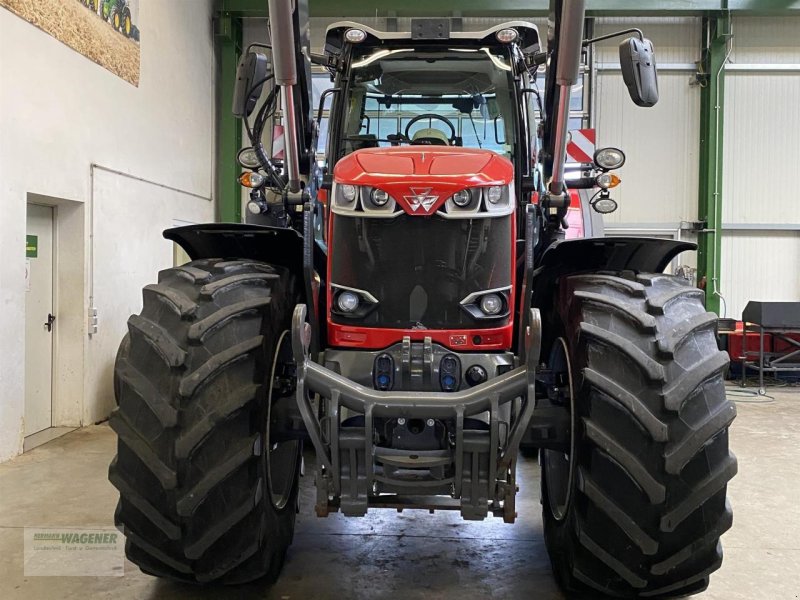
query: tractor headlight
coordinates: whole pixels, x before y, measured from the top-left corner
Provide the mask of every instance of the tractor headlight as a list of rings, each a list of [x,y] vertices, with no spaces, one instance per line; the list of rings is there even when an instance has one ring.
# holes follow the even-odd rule
[[[337,298],[337,305],[340,310],[345,313],[352,313],[357,309],[360,303],[358,295],[350,291],[342,291]]]
[[[453,194],[452,199],[455,205],[461,208],[467,207],[470,203],[472,199],[472,195],[469,189],[465,189],[457,192]]]
[[[502,198],[502,187],[498,186],[490,186],[486,191],[488,201],[493,204],[497,204]]]
[[[514,195],[512,185],[506,185],[502,186],[496,185],[483,188],[484,205],[485,211],[495,216],[499,216],[512,213],[514,209],[512,199]]]
[[[381,207],[385,206],[388,202],[390,198],[389,194],[386,191],[375,188],[372,191],[370,195],[371,202],[377,207]]]
[[[606,171],[619,168],[625,164],[625,155],[620,149],[611,147],[598,149],[594,154],[593,159],[596,166]]]
[[[357,187],[353,185],[349,184],[343,184],[339,186],[342,199],[349,203],[355,201],[357,194]]]
[[[503,307],[503,301],[500,295],[492,293],[483,296],[480,301],[480,309],[487,315],[491,316],[499,314]]]
[[[477,320],[491,320],[503,318],[509,316],[510,297],[511,287],[477,291],[472,293],[467,296],[460,302],[462,309],[466,311],[471,317]]]
[[[476,218],[504,216],[513,213],[514,207],[511,200],[514,196],[512,183],[508,185],[494,185],[466,188],[458,191],[448,198],[442,212],[447,218],[456,219]]]

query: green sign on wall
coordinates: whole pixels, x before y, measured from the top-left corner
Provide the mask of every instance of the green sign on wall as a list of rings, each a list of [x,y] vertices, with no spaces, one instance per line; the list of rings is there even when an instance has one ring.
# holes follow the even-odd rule
[[[38,236],[34,235],[26,235],[26,258],[34,258],[38,257]]]

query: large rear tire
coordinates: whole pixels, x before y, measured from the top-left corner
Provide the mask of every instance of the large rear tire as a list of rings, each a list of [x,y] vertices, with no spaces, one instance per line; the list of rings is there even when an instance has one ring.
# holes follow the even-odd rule
[[[555,575],[569,597],[668,598],[694,593],[707,587],[710,573],[720,567],[722,554],[719,538],[732,525],[732,514],[726,499],[726,486],[737,470],[736,458],[728,450],[728,428],[736,413],[735,405],[726,399],[723,376],[728,364],[727,355],[718,350],[715,335],[716,316],[704,310],[701,291],[674,277],[663,275],[614,276],[595,274],[564,278],[556,304],[564,335],[554,343],[550,361],[572,387],[573,445],[569,454],[542,451],[542,476],[545,538]]]
[[[118,359],[115,371],[119,406],[110,416],[110,425],[118,435],[118,452],[109,469],[109,480],[121,492],[115,520],[126,535],[126,556],[149,574],[194,582],[240,583],[264,577],[277,577],[292,539],[296,510],[301,452],[300,441],[272,442],[269,432],[270,407],[278,395],[292,394],[291,347],[287,333],[297,297],[294,279],[286,270],[251,261],[214,260],[198,260],[160,273],[158,285],[145,286],[143,311],[128,320],[129,338]]]

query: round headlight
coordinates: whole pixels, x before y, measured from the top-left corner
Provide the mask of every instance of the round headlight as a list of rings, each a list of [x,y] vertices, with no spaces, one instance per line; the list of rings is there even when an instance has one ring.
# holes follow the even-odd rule
[[[595,153],[593,159],[595,164],[602,169],[610,170],[620,168],[625,162],[625,156],[621,149],[611,147],[598,149]]]
[[[386,205],[389,199],[389,195],[386,191],[382,190],[376,188],[372,190],[370,197],[371,197],[371,202],[376,206],[381,207]]]
[[[360,303],[358,295],[349,291],[342,291],[337,298],[337,307],[343,312],[350,313],[356,310]]]
[[[499,186],[492,186],[487,189],[487,198],[490,203],[495,204],[501,200],[502,196],[502,188]]]
[[[488,315],[495,315],[501,312],[503,305],[502,298],[497,294],[487,294],[482,297],[480,303],[480,307],[483,312]]]
[[[342,184],[341,187],[341,194],[343,199],[348,202],[351,202],[355,200],[357,192],[356,186],[348,184]]]
[[[452,196],[453,202],[458,206],[463,208],[470,204],[472,197],[470,191],[465,189],[457,192]]]
[[[263,209],[262,205],[256,202],[251,200],[247,204],[248,211],[252,214],[257,215],[262,213]]]
[[[345,33],[345,38],[349,43],[353,43],[355,44],[363,42],[367,36],[366,32],[363,30],[353,28],[355,29],[348,29]]]
[[[502,29],[497,32],[496,35],[497,40],[502,43],[510,43],[515,41],[518,37],[518,33],[516,29],[507,28],[509,29]]]
[[[249,147],[241,149],[237,156],[237,162],[242,166],[249,169],[256,169],[260,167],[260,162],[253,147]]]
[[[616,201],[611,198],[600,198],[593,203],[592,204],[592,208],[597,212],[601,214],[608,214],[613,212],[617,209],[618,205]]]

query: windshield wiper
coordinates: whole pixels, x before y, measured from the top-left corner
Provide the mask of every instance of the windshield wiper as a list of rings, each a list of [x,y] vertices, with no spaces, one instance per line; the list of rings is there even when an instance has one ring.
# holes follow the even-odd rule
[[[482,148],[482,146],[477,130],[472,114],[472,112],[469,112],[469,116],[476,138],[479,148],[483,149]]]

